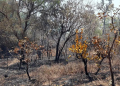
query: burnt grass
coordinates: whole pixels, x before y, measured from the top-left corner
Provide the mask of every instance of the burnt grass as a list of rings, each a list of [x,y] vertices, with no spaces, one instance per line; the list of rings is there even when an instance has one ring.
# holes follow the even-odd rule
[[[7,64],[3,64],[1,65],[2,62],[6,62],[8,60],[4,59],[0,59],[0,86],[38,86],[38,84],[35,83],[39,83],[38,80],[36,78],[32,77],[31,76],[31,80],[28,80],[28,78],[23,76],[26,75],[25,67],[27,66],[23,65],[22,66],[22,67],[19,71],[19,63],[16,63],[7,67],[8,66],[4,66]],[[90,76],[94,79],[91,81],[89,80],[84,73],[85,72],[78,73],[80,74],[69,75],[65,75],[51,81],[53,82],[50,85],[51,86],[57,85],[64,86],[82,86],[82,85],[84,86],[84,84],[88,84],[88,86],[95,86],[97,85],[93,84],[90,82],[96,81],[96,84],[98,80],[102,80],[105,81],[108,83],[105,85],[108,86],[109,83],[106,81],[108,81],[107,79],[108,77],[110,81],[110,76],[109,67],[108,63],[105,61],[104,60],[101,66],[101,69],[97,75],[94,75],[94,73],[90,73]],[[39,59],[36,61],[31,61],[29,64],[29,72],[35,71],[38,68],[43,65],[51,66],[55,64],[53,59],[55,58],[53,57],[52,56],[51,60],[46,59],[48,58],[42,59],[44,60]],[[120,75],[119,66],[117,66],[115,65],[117,64],[113,65],[114,74],[115,78],[115,83],[119,85],[118,86],[120,85]],[[70,62],[78,62],[78,60],[74,59],[66,61],[66,59],[61,59],[60,62],[60,64],[66,65],[67,64]],[[96,86],[106,86],[104,85],[105,84],[100,83],[100,84]],[[94,62],[92,61],[90,61],[89,64],[94,64]],[[13,58],[9,58],[7,59],[12,61]],[[42,84],[40,85],[40,83],[39,86],[48,86],[48,85],[42,85]],[[80,60],[79,62],[81,62]]]
[[[8,64],[6,64],[5,64],[6,62],[7,63],[7,58],[3,58],[5,59],[0,59],[0,63],[1,63],[5,63],[0,65],[0,76],[1,74],[0,79],[3,79],[3,77],[5,82],[2,84],[1,82],[0,86],[2,85],[3,86],[14,86],[12,85],[16,86],[20,86],[23,85],[28,86],[26,85],[30,86],[34,85],[34,84],[36,81],[37,80],[33,78],[30,80],[27,79],[29,78],[22,76],[24,77],[17,77],[20,75],[25,75],[26,73],[26,69],[25,71],[26,67],[23,63],[21,68],[19,71],[19,63],[16,63],[7,67],[8,66],[4,66]],[[40,66],[45,65],[51,66],[52,63],[55,63],[54,60],[49,60],[46,58],[44,59],[40,60],[42,59],[37,59],[37,61],[31,61],[29,64],[29,73],[35,70],[40,67]],[[66,61],[67,60],[61,59],[60,60],[61,63],[65,64],[68,62]],[[13,61],[11,60],[15,58],[13,58],[8,58],[8,62],[10,60]],[[51,58],[54,59],[54,57]]]

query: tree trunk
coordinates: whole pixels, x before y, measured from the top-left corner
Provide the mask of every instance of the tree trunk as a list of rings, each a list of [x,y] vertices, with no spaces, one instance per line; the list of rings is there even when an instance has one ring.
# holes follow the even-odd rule
[[[58,39],[56,47],[56,53],[55,62],[59,63],[59,48],[60,40],[62,36],[62,33],[61,33],[59,38]]]
[[[19,71],[21,69],[22,61],[22,59],[20,59],[19,67]]]
[[[28,68],[28,64],[27,62],[26,68],[26,72],[29,80],[31,80],[31,78],[29,74]]]
[[[23,61],[25,57],[24,52],[25,54],[24,49],[24,45],[22,45],[23,47],[21,50],[20,54],[21,56],[20,60],[19,71],[21,69],[22,61]]]
[[[75,35],[75,34],[72,35],[67,38],[64,43],[60,50],[59,49],[60,40],[62,36],[62,34],[61,34],[58,40],[56,48],[56,56],[55,61],[58,62],[59,62],[59,58],[65,45],[71,37]]]
[[[100,67],[99,67],[95,74],[96,76],[100,70]],[[99,64],[100,65],[101,65],[104,59],[103,57]]]
[[[112,69],[111,60],[110,56],[109,58],[108,56],[109,60],[110,72],[111,74],[112,86],[115,86],[114,79],[114,75]]]
[[[106,18],[104,16],[104,20],[103,24],[104,26],[102,34],[104,35],[106,32],[105,28],[105,24]],[[105,14],[106,14],[106,13],[105,12]]]
[[[88,77],[89,75],[89,74],[87,70],[87,59],[84,59],[82,56],[82,60],[84,64],[85,73]]]
[[[82,54],[78,54],[77,52],[76,55],[77,58],[80,59],[79,56],[81,57],[83,63],[84,63],[84,70],[85,70],[85,74],[86,74],[86,76],[89,78],[90,81],[92,81],[93,80],[92,77],[91,78],[87,70],[87,59],[85,59],[83,57]],[[80,55],[78,56],[78,55]]]
[[[112,85],[113,86],[115,86],[114,79],[114,75],[112,70],[111,57],[112,59],[111,54],[111,52],[113,48],[115,41],[117,37],[118,33],[116,31],[115,36],[113,42],[108,53],[109,65],[111,75]],[[112,19],[112,23],[114,26],[113,20],[113,16]]]
[[[89,81],[92,81],[93,80],[92,77],[91,78],[87,70],[87,59],[84,59],[82,56],[82,60],[84,64],[85,73],[86,75],[89,79]]]
[[[48,38],[47,49],[47,55],[48,61],[50,59],[49,50],[49,40]]]
[[[59,43],[57,43],[56,49],[56,53],[55,62],[59,63],[57,62],[59,62],[59,58],[58,54],[59,50]]]

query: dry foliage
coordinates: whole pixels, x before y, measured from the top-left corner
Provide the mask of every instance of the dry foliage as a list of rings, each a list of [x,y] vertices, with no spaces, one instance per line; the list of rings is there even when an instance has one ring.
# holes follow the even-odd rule
[[[59,64],[55,64],[51,66],[44,65],[39,68],[33,72],[30,73],[31,76],[37,78],[37,80],[41,83],[43,83],[49,81],[55,80],[55,79],[65,75],[72,75],[80,73],[83,71],[84,71],[83,66],[80,62],[74,63],[76,62],[71,62],[66,65]]]

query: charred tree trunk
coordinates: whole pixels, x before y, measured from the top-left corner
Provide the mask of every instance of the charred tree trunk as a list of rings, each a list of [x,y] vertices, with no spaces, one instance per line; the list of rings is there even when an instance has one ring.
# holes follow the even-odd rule
[[[115,86],[114,79],[114,75],[112,70],[111,57],[108,57],[109,61],[110,72],[111,74],[112,86]]]
[[[76,57],[79,59],[81,58],[83,63],[84,63],[85,74],[88,76],[89,76],[89,74],[87,70],[87,59],[83,58],[82,54],[80,54],[76,53]],[[79,57],[80,55],[80,58]]]
[[[49,40],[48,38],[47,49],[47,56],[48,60],[50,60],[49,49],[50,51],[49,44]]]
[[[95,75],[97,75],[101,68],[99,67],[97,71],[96,70]],[[99,65],[101,65],[104,59],[103,57],[102,59],[99,63]]]
[[[58,62],[59,62],[59,58],[61,54],[63,49],[70,38],[76,34],[73,34],[68,37],[67,37],[62,46],[60,50],[59,48],[60,40],[62,36],[63,33],[62,32],[58,40],[56,47],[56,56],[55,61]]]
[[[19,71],[21,69],[22,61],[22,59],[20,59],[19,67]]]
[[[88,77],[89,75],[89,74],[87,70],[87,59],[82,58],[82,60],[84,64],[85,73]]]
[[[28,65],[28,63],[25,64],[27,64],[26,67],[26,72],[29,80],[31,80],[31,78],[29,74]]]
[[[20,52],[21,55],[19,68],[20,71],[22,63],[25,58],[24,52],[25,54],[24,49],[24,45],[22,45],[23,47]]]
[[[115,34],[113,42],[108,53],[109,66],[111,75],[111,80],[112,84],[110,85],[115,86],[114,78],[114,74],[112,68],[111,57],[112,59],[111,54],[111,52],[113,48],[115,41],[117,38],[118,32],[115,32]],[[114,25],[113,17],[111,17],[111,21],[113,26],[113,28],[115,28]]]
[[[90,77],[90,76],[87,69],[87,59],[83,58],[82,54],[80,54],[76,53],[76,56],[79,60],[81,58],[83,63],[84,63],[84,68],[86,76],[88,77],[90,81],[92,81],[92,77]],[[80,58],[79,57],[80,55]]]
[[[87,69],[87,59],[84,59],[82,56],[82,60],[84,64],[84,68],[86,76],[88,77],[91,82],[93,80],[91,76],[90,78],[90,76]]]
[[[61,33],[59,38],[58,39],[56,47],[56,53],[55,62],[59,63],[59,55],[60,57],[59,52],[59,48],[60,40],[62,36],[62,33]]]

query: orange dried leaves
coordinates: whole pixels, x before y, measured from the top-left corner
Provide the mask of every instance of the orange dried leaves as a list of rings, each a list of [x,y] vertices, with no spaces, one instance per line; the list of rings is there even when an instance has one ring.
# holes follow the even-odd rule
[[[81,55],[85,58],[87,58],[88,53],[87,52],[87,41],[82,42],[84,43],[81,42],[82,40],[83,29],[81,29],[80,35],[80,39],[78,35],[78,30],[76,30],[76,33],[75,44],[70,47],[69,50],[70,51],[75,52],[73,53],[83,54]]]
[[[40,47],[34,42],[30,42],[28,38],[26,37],[23,39],[19,40],[18,45],[19,47],[14,48],[13,52],[14,51],[17,55],[18,53],[18,51],[25,50],[23,51],[27,54],[29,54],[33,51],[31,50],[38,50]]]
[[[20,49],[16,47],[16,49],[15,47],[13,51],[17,54]]]

